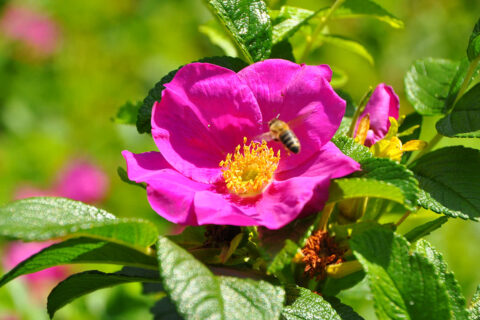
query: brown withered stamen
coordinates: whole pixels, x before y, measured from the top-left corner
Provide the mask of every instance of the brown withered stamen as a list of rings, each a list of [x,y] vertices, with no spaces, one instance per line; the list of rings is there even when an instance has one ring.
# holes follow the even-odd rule
[[[339,248],[333,237],[329,236],[328,232],[322,230],[318,230],[308,238],[306,244],[302,250],[303,256],[302,260],[306,265],[304,271],[307,276],[311,279],[316,278],[317,281],[325,278],[325,272],[326,266],[343,262],[345,250]]]
[[[205,238],[204,246],[209,247],[220,248],[226,245],[228,246],[233,238],[239,233],[241,232],[241,228],[237,226],[208,225],[207,224],[205,234]]]

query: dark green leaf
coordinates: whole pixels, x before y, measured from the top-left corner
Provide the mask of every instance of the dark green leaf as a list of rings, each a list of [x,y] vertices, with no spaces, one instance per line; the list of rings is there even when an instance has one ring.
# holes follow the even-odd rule
[[[350,316],[342,317],[340,315],[330,304],[319,295],[314,293],[307,289],[293,285],[288,285],[286,288],[286,302],[287,306],[283,309],[281,316],[281,320],[326,320],[361,319],[360,317],[352,317],[355,313],[351,310]],[[347,312],[346,308],[341,308],[343,313]],[[340,307],[339,302],[335,301],[338,307]]]
[[[357,107],[356,103],[350,95],[350,94],[343,90],[339,89],[334,91],[340,96],[340,97],[346,101],[346,108],[345,112],[344,117],[352,117],[354,114]]]
[[[411,140],[415,140],[419,139],[423,118],[419,113],[413,112],[406,116],[404,120],[400,126],[398,130],[400,139],[403,144]],[[411,152],[408,152],[403,155],[401,163],[403,164],[407,163],[412,154]]]
[[[352,52],[360,56],[368,61],[372,66],[374,63],[374,59],[368,51],[363,45],[356,41],[352,39],[347,38],[343,36],[336,35],[332,35],[323,35],[319,37],[319,40],[325,43],[333,45],[339,48],[347,50]]]
[[[280,288],[263,281],[255,281],[248,279],[241,279],[226,277],[215,277],[210,270],[186,251],[166,238],[160,237],[157,243],[159,267],[163,285],[172,300],[176,305],[179,313],[186,319],[247,319],[277,319],[283,305],[284,291]]]
[[[349,289],[357,284],[362,281],[365,276],[365,271],[358,271],[343,277],[339,278],[327,277],[322,287],[321,292],[323,296],[328,297],[336,296],[338,294],[343,290]]]
[[[407,98],[417,112],[423,115],[431,115],[442,114],[450,91],[450,85],[456,74],[459,63],[447,60],[428,58],[423,60],[417,60],[412,66],[405,76],[405,83]]]
[[[128,247],[109,242],[86,238],[75,238],[48,247],[23,261],[3,276],[0,280],[0,287],[17,277],[46,269],[55,266],[67,264],[95,263],[139,266],[152,269],[156,269],[157,265],[155,258]]]
[[[285,241],[285,245],[275,257],[271,263],[268,267],[267,271],[272,274],[277,275],[287,266],[291,264],[293,257],[300,251],[300,246],[288,239]]]
[[[146,189],[146,184],[144,183],[138,183],[133,181],[128,178],[128,175],[125,169],[124,168],[119,166],[118,168],[117,166],[117,173],[118,175],[122,181],[128,184],[134,185],[143,188],[141,189]]]
[[[72,301],[82,296],[97,290],[132,282],[155,282],[160,281],[158,277],[146,277],[133,275],[122,271],[115,273],[105,273],[95,270],[75,274],[60,282],[51,292],[48,297],[47,308],[50,318],[53,318],[54,315],[58,310]]]
[[[373,157],[372,154],[368,148],[354,141],[354,139],[344,136],[337,136],[332,139],[332,141],[344,154],[358,162],[364,161]]]
[[[422,255],[416,252],[409,253],[409,243],[402,237],[386,229],[382,228],[369,230],[354,237],[350,241],[351,248],[359,261],[364,267],[375,302],[376,313],[379,319],[423,319],[427,320],[436,319],[450,319],[449,302],[446,287],[436,274],[434,266]]]
[[[480,137],[480,83],[478,83],[460,98],[448,115],[437,122],[436,125],[437,131],[444,136],[453,137]]]
[[[353,18],[368,17],[377,19],[388,24],[392,27],[397,28],[403,28],[404,24],[402,21],[390,13],[375,2],[370,0],[345,0],[345,2],[332,14],[332,18]],[[324,9],[319,15],[324,15],[328,9]]]
[[[418,226],[411,230],[403,236],[410,242],[414,242],[425,236],[429,235],[432,232],[439,228],[445,223],[448,221],[448,217],[444,216],[441,217],[434,220]]]
[[[424,255],[433,266],[434,266],[436,274],[440,280],[445,285],[449,299],[449,304],[451,312],[451,319],[468,319],[468,312],[466,309],[466,301],[462,293],[461,289],[452,272],[447,271],[447,266],[441,254],[437,251],[425,240],[421,240],[416,244],[415,251]]]
[[[244,54],[247,59],[251,63],[262,60],[267,59],[270,55],[272,44],[272,26],[264,0],[205,0],[211,12],[217,17]]]
[[[316,15],[316,12],[300,8],[289,6],[283,6],[280,10],[276,16],[272,21],[273,27],[273,43],[275,44],[286,40],[290,37],[296,32],[312,18]]]
[[[423,191],[419,195],[418,204],[427,209],[453,217],[476,220],[480,217],[480,169],[480,151],[475,149],[467,148],[459,146],[444,148],[428,153],[416,161],[411,165],[411,169],[415,174]]]
[[[162,96],[162,92],[165,88],[164,85],[172,80],[175,75],[182,66],[177,69],[170,72],[159,81],[149,92],[142,105],[139,110],[136,124],[138,133],[151,133],[151,115],[153,106],[156,101],[160,101]],[[237,72],[247,66],[245,62],[238,58],[226,57],[207,57],[194,62],[203,62],[218,65],[230,69]]]
[[[135,104],[129,101],[120,107],[116,115],[113,119],[115,123],[122,124],[126,124],[135,125],[137,120],[138,112],[138,111],[143,104],[142,101],[139,101]]]
[[[404,201],[405,207],[410,210],[414,210],[417,204],[417,199],[419,191],[417,182],[412,172],[403,165],[389,159],[383,158],[370,158],[361,162],[362,170],[361,176],[366,178],[375,179],[381,181],[387,182],[401,189],[405,198]]]
[[[349,306],[342,303],[339,298],[333,297],[326,297],[325,300],[331,304],[331,305],[339,315],[342,320],[362,320],[363,318],[359,315]]]
[[[285,40],[276,44],[272,47],[272,50],[270,58],[272,59],[276,58],[277,59],[281,59],[288,60],[294,62],[295,62],[295,58],[293,54],[293,48],[289,41]]]
[[[154,316],[154,320],[183,320],[183,319],[178,313],[175,308],[175,306],[168,297],[164,297],[164,298],[157,302],[155,304],[150,310],[151,312]]]
[[[467,55],[470,61],[472,61],[480,57],[480,19],[479,19],[474,27],[474,28],[470,37],[469,42],[467,49]]]
[[[62,237],[78,237],[85,236],[114,242],[137,248],[145,248],[154,243],[158,233],[156,227],[149,221],[131,218],[124,218],[120,219],[105,211],[83,203],[63,198],[44,197],[20,200],[0,207],[0,235],[21,239],[27,241],[40,241]]]
[[[476,292],[473,297],[471,301],[469,309],[468,308],[469,314],[469,320],[480,320],[480,285],[478,286],[477,287]]]

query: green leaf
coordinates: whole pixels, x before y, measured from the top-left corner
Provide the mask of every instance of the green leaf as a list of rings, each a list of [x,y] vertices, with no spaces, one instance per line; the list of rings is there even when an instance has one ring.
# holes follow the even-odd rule
[[[319,295],[314,293],[307,289],[293,285],[288,285],[286,288],[286,299],[287,305],[283,310],[281,316],[281,320],[327,320],[358,319],[362,319],[352,311],[354,310],[349,310],[350,316],[342,317],[340,315],[328,302]],[[341,308],[342,315],[348,312],[344,305],[341,307],[339,301],[335,301],[335,303],[339,309]]]
[[[211,12],[216,16],[232,38],[237,44],[249,62],[251,63],[267,59],[270,55],[272,44],[272,25],[264,0],[205,0]]]
[[[326,297],[332,297],[337,295],[343,290],[349,289],[362,281],[365,276],[365,271],[358,271],[340,278],[327,277],[321,289],[322,295]]]
[[[403,144],[411,140],[418,140],[420,136],[423,117],[419,114],[414,112],[407,115],[404,120],[400,126],[398,130],[399,134],[398,136]],[[403,155],[401,163],[406,164],[410,158],[412,154],[411,152],[408,152]]]
[[[44,197],[26,199],[10,203],[0,208],[0,235],[30,241],[40,241],[62,237],[90,237],[109,241],[137,248],[145,248],[153,244],[158,234],[156,227],[149,221],[131,218],[118,218],[105,211],[83,203],[63,198]]]
[[[137,120],[138,112],[143,103],[139,101],[135,104],[129,101],[122,105],[118,110],[116,115],[113,119],[114,122],[118,124],[124,124],[135,125]]]
[[[274,258],[268,267],[267,272],[271,274],[277,275],[287,266],[291,264],[293,257],[300,251],[300,246],[295,243],[289,239],[285,240],[285,245]]]
[[[330,296],[332,297],[326,297],[325,300],[330,303],[330,304],[335,310],[339,315],[342,320],[363,320],[363,318],[359,315],[349,306],[342,303],[338,298],[334,297]]]
[[[436,274],[440,280],[445,285],[449,299],[449,303],[451,314],[451,319],[468,319],[468,312],[466,309],[466,301],[462,293],[461,289],[452,272],[447,271],[447,266],[441,254],[437,251],[425,240],[419,240],[415,247],[415,251],[426,257],[430,263],[434,266]]]
[[[332,181],[329,190],[329,196],[328,203],[343,201],[342,200],[368,197],[385,199],[397,202],[401,204],[405,204],[405,198],[401,189],[389,183],[373,179],[361,178],[346,178],[342,179],[337,179]]]
[[[199,26],[199,31],[208,37],[211,42],[216,45],[222,49],[226,56],[236,57],[238,56],[237,51],[234,45],[229,37],[225,33],[221,25],[216,20],[212,20],[203,25]]]
[[[409,253],[409,244],[403,237],[383,228],[369,230],[354,237],[350,241],[350,245],[355,255],[365,270],[374,299],[376,312],[379,319],[450,319],[449,301],[445,285],[440,280],[436,274],[434,266],[422,255],[416,252]]]
[[[156,269],[157,267],[156,259],[138,251],[124,246],[109,242],[86,238],[76,238],[52,245],[21,262],[11,270],[0,278],[0,287],[19,276],[36,272],[55,266],[67,264],[95,263],[140,266],[145,268]]]
[[[76,299],[82,296],[98,290],[132,282],[157,282],[161,280],[157,277],[153,277],[137,276],[137,275],[122,271],[114,273],[105,273],[95,270],[74,274],[61,282],[50,292],[48,297],[47,308],[50,318],[53,318],[54,314],[61,308]]]
[[[348,81],[348,74],[343,70],[337,67],[332,67],[332,78],[330,83],[333,88],[340,88],[344,86]]]
[[[342,36],[336,35],[330,35],[332,34],[327,35],[323,35],[319,36],[319,40],[326,44],[330,44],[349,51],[356,54],[365,59],[372,65],[374,65],[374,59],[368,51],[363,45],[356,41]]]
[[[150,310],[151,312],[154,316],[154,320],[183,320],[183,319],[178,313],[175,308],[175,306],[168,297],[164,297],[164,298],[157,302],[155,304]]]
[[[161,79],[149,92],[142,105],[139,110],[136,124],[138,133],[151,133],[151,115],[153,106],[156,101],[160,101],[162,96],[162,92],[165,88],[164,84],[169,83],[173,79],[175,75],[182,66],[177,69],[170,72]],[[221,66],[237,72],[248,65],[241,59],[229,57],[207,57],[194,62],[202,62],[209,63]]]
[[[433,115],[442,114],[449,94],[451,84],[456,74],[459,63],[448,60],[428,58],[423,60],[417,60],[412,66],[405,76],[405,86],[408,101],[412,104],[415,110],[422,115]]]
[[[360,18],[365,17],[374,18],[388,24],[394,28],[404,28],[404,23],[399,19],[379,5],[375,2],[370,0],[347,0],[332,14],[332,18],[336,19],[347,18]],[[328,9],[324,9],[319,15],[324,15]]]
[[[381,158],[370,158],[361,162],[362,172],[360,176],[381,181],[387,182],[401,189],[404,196],[404,204],[407,209],[414,210],[416,206],[419,191],[418,184],[412,172],[403,165],[389,159]]]
[[[273,59],[283,59],[295,62],[295,58],[293,54],[293,48],[291,44],[288,40],[284,40],[284,41],[278,43],[273,46],[272,49],[270,58]]]
[[[289,38],[296,32],[312,18],[316,15],[315,11],[308,10],[301,8],[289,6],[283,6],[281,8],[276,16],[272,21],[273,27],[273,43],[275,44],[283,41]]]
[[[352,138],[344,136],[337,136],[332,139],[332,141],[344,154],[358,162],[361,162],[368,159],[374,157],[368,148],[356,142]]]
[[[145,188],[147,187],[145,183],[138,183],[131,180],[128,177],[127,171],[122,167],[118,166],[120,167],[117,167],[117,173],[121,180],[126,183],[129,184],[137,186],[143,189],[147,189]]]
[[[470,37],[467,49],[467,55],[470,61],[472,61],[480,57],[480,19],[479,19],[474,27],[474,28]]]
[[[410,242],[414,242],[425,236],[429,235],[432,232],[439,228],[445,223],[448,221],[448,217],[444,216],[441,217],[434,220],[418,226],[411,230],[403,236]]]
[[[163,285],[172,300],[176,305],[178,312],[186,319],[274,319],[278,318],[283,305],[284,293],[283,289],[272,285],[264,281],[255,281],[248,279],[241,279],[226,277],[215,277],[208,268],[179,246],[164,237],[160,237],[157,243],[157,250],[160,273]]]
[[[340,97],[346,101],[346,108],[345,112],[344,117],[353,117],[354,114],[357,107],[356,103],[355,102],[348,92],[345,91],[341,89],[334,90]]]
[[[480,83],[478,83],[460,98],[452,110],[448,115],[437,122],[436,125],[437,131],[444,136],[453,137],[480,137]]]
[[[427,209],[455,218],[478,220],[480,216],[480,169],[480,151],[475,149],[467,148],[460,146],[454,146],[436,150],[425,155],[410,165],[410,168],[415,174],[423,191],[419,195],[418,204]]]
[[[469,312],[469,320],[480,320],[480,285],[478,286],[477,287],[476,292],[472,298],[470,306],[468,310]]]

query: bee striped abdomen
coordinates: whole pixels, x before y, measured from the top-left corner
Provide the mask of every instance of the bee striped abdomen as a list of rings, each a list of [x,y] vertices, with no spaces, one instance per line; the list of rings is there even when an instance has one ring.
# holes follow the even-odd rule
[[[279,139],[284,145],[287,149],[296,154],[300,151],[300,143],[298,139],[295,135],[291,130],[285,130],[279,135]]]

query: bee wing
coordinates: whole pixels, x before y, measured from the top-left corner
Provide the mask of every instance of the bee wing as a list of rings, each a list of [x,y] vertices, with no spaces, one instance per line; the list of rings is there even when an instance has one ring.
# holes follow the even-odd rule
[[[288,127],[294,128],[294,127],[299,125],[307,118],[313,113],[317,111],[316,107],[310,107],[305,111],[300,114],[296,117],[288,122],[286,123],[290,126]]]
[[[265,132],[255,137],[253,140],[258,142],[262,142],[262,140],[268,142],[275,139],[272,133],[270,132]]]

